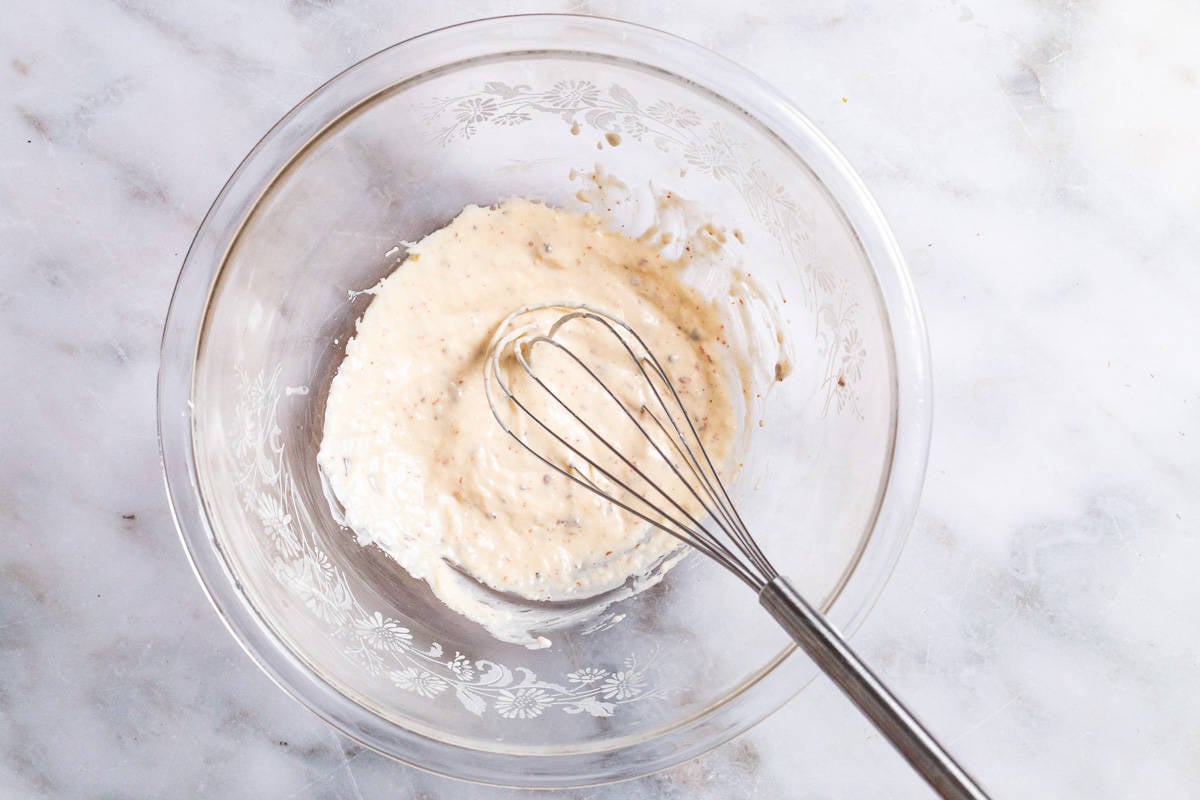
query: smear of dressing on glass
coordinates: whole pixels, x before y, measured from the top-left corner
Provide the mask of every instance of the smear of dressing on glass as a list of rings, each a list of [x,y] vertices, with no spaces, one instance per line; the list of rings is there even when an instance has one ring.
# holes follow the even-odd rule
[[[593,619],[614,601],[654,585],[685,551],[675,540],[545,467],[504,433],[489,410],[481,381],[485,348],[499,323],[518,306],[546,303],[586,303],[627,320],[671,370],[688,408],[702,421],[705,444],[717,464],[734,461],[747,360],[728,345],[729,297],[707,297],[681,280],[691,258],[670,258],[651,235],[635,239],[605,230],[599,217],[565,212],[532,201],[512,200],[491,208],[468,206],[452,223],[410,247],[406,261],[377,286],[330,389],[318,461],[347,524],[362,545],[376,544],[456,611],[483,625],[499,639],[535,648],[550,644],[537,630]],[[636,452],[644,443],[618,440],[616,447]]]

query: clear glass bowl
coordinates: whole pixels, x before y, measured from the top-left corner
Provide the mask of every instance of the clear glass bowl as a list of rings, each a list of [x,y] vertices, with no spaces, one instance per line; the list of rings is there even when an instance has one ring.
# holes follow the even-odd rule
[[[201,226],[178,279],[165,329],[159,385],[160,438],[170,499],[185,547],[217,610],[245,649],[280,686],[351,738],[412,765],[479,782],[542,787],[591,784],[643,775],[699,754],[748,728],[795,695],[816,674],[742,585],[696,554],[653,589],[622,603],[623,621],[602,631],[562,631],[548,650],[532,651],[501,643],[446,608],[375,549],[362,548],[332,519],[315,464],[326,390],[367,298],[356,294],[394,268],[393,246],[441,227],[465,205],[524,195],[576,208],[577,174],[597,167],[634,185],[669,189],[701,206],[712,221],[744,237],[744,262],[781,312],[794,355],[793,374],[767,395],[735,491],[739,506],[774,563],[845,631],[852,631],[872,605],[898,555],[919,499],[931,417],[927,348],[918,307],[895,243],[878,209],[846,162],[801,114],[753,76],[713,53],[655,30],[589,17],[533,16],[485,20],[430,33],[371,56],[319,88],[270,131],[230,178]]]

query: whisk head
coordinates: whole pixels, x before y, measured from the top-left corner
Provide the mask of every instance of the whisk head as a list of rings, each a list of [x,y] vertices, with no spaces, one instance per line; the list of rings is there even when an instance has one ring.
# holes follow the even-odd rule
[[[519,444],[551,469],[709,556],[757,592],[778,575],[751,536],[735,506],[668,371],[633,328],[617,317],[586,305],[545,304],[517,309],[502,322],[489,344],[484,363],[484,383],[489,405],[498,423]]]

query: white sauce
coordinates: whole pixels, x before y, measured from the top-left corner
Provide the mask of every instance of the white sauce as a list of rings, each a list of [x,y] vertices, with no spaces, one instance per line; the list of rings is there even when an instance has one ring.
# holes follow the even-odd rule
[[[703,420],[705,445],[718,464],[730,457],[737,429],[729,387],[739,376],[724,337],[722,309],[680,281],[686,260],[669,260],[648,239],[636,240],[605,231],[597,217],[567,213],[530,201],[512,200],[493,208],[468,207],[449,225],[410,247],[407,261],[371,291],[375,297],[358,325],[330,390],[318,462],[361,545],[377,544],[453,609],[482,624],[498,638],[536,648],[550,643],[529,631],[552,619],[559,623],[587,618],[613,600],[652,585],[682,552],[677,541],[546,468],[500,429],[487,405],[481,381],[485,348],[500,322],[517,307],[542,303],[585,303],[627,320],[671,370],[692,415]],[[532,613],[528,601],[570,602],[605,595],[603,605],[556,606],[550,615]],[[615,446],[635,454],[647,445],[626,435]]]

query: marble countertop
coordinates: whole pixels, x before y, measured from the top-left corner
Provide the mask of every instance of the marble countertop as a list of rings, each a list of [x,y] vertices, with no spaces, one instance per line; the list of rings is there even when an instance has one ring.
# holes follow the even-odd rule
[[[709,46],[765,77],[811,116],[857,166],[891,220],[924,303],[932,342],[937,404],[928,482],[909,546],[855,644],[998,797],[1182,797],[1200,790],[1200,266],[1200,51],[1194,45],[1200,10],[1187,2],[981,3],[965,0],[740,5],[705,3],[547,2],[541,9],[592,13],[652,24]],[[331,75],[393,41],[468,18],[530,9],[508,2],[422,4],[359,0],[184,4],[44,0],[7,13],[0,35],[0,317],[5,383],[0,421],[0,797],[516,798],[520,793],[456,783],[397,765],[344,739],[275,688],[225,632],[189,569],[167,509],[157,456],[154,397],[160,329],[181,259],[200,220],[227,176],[270,124]],[[751,732],[695,761],[632,784],[546,795],[565,798],[928,797],[928,791],[832,687],[821,681]]]

